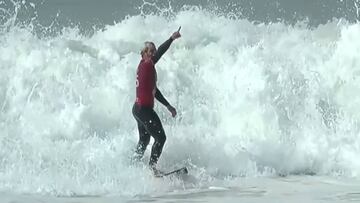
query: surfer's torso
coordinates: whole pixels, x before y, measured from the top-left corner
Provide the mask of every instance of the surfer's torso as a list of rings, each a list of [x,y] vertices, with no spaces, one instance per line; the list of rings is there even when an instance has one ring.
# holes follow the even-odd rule
[[[146,107],[151,107],[151,109],[154,105],[154,99],[156,91],[156,79],[157,75],[156,70],[154,64],[152,60],[141,60],[137,70],[136,91],[136,104]]]

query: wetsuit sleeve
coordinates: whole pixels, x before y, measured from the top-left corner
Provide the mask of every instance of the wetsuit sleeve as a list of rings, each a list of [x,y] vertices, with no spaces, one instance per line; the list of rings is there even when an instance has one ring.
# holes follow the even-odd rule
[[[162,94],[158,88],[156,88],[155,98],[161,103],[165,106],[168,106],[169,104],[169,103]]]
[[[153,63],[156,64],[157,62],[161,57],[168,49],[173,41],[173,40],[171,37],[161,45],[158,48],[156,52],[152,58]]]

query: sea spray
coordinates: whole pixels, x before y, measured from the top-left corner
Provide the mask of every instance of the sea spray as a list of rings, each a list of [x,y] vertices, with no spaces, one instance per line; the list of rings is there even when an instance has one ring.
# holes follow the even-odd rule
[[[124,195],[148,194],[154,191],[166,191],[184,187],[181,182],[164,180],[155,181],[146,167],[150,149],[146,153],[142,164],[132,166],[129,161],[138,138],[136,124],[131,114],[135,91],[135,72],[140,59],[139,51],[144,41],[151,40],[160,46],[180,24],[182,28],[182,38],[174,42],[169,50],[157,64],[158,87],[178,111],[178,117],[174,120],[164,107],[157,103],[155,108],[162,120],[168,139],[158,167],[165,169],[185,165],[190,168],[190,173],[198,179],[191,187],[200,187],[216,179],[227,180],[231,178],[299,174],[337,175],[359,177],[360,163],[357,158],[360,150],[359,125],[359,44],[357,38],[360,33],[360,24],[339,20],[311,29],[302,23],[292,26],[285,23],[256,24],[244,19],[228,17],[200,9],[189,9],[176,13],[170,18],[155,14],[132,16],[96,32],[90,36],[80,34],[78,29],[69,27],[54,36],[40,37],[25,25],[13,24],[2,27],[0,38],[0,106],[0,189],[19,192],[64,195],[90,195],[114,193]]]

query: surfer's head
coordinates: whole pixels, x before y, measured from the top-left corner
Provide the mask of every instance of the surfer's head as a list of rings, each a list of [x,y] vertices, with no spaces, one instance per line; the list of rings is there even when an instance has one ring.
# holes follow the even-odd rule
[[[154,55],[156,51],[156,47],[154,43],[152,42],[147,41],[147,42],[144,43],[144,47],[141,51],[141,56],[144,58],[149,58],[153,56],[154,56]]]

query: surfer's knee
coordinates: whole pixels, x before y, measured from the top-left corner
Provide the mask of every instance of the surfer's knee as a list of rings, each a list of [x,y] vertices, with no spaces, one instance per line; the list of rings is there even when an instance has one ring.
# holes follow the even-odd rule
[[[157,141],[161,146],[162,144],[163,146],[166,141],[166,137],[164,133],[162,135],[161,133],[158,137],[157,135],[156,143]]]
[[[166,136],[164,134],[161,138],[163,145],[166,141]]]
[[[154,132],[153,132],[152,136],[153,134],[154,139],[158,142],[162,144],[165,143],[166,139],[166,136],[164,131],[161,127],[161,129],[158,129]]]
[[[145,136],[141,138],[141,142],[145,145],[148,145],[150,141],[150,136]]]

